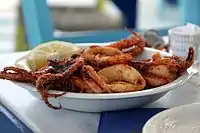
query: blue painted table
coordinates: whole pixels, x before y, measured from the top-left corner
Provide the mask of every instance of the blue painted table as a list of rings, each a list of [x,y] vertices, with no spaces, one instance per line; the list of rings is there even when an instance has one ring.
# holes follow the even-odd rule
[[[32,133],[32,131],[28,128],[27,127],[27,126],[16,117],[2,105],[0,105],[0,132],[3,133]]]

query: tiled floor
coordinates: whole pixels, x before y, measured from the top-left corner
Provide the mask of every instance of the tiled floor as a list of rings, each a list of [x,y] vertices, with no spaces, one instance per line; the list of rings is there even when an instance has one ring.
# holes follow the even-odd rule
[[[145,29],[169,26],[178,24],[180,19],[178,16],[177,9],[173,8],[163,9],[165,10],[163,14],[162,13],[162,18],[158,18],[159,14],[157,10],[157,5],[159,0],[139,0],[139,11],[137,23],[138,23],[138,27],[141,28]],[[12,7],[14,7],[13,4],[9,4],[12,2],[12,3],[16,3],[17,0],[7,0],[2,4],[1,2],[0,7],[0,53],[5,52],[12,52],[14,49],[16,22],[16,18],[17,18],[15,9]],[[62,2],[62,0],[58,0],[60,1],[58,2]],[[54,0],[50,0],[52,1]],[[6,6],[7,4],[7,8]]]

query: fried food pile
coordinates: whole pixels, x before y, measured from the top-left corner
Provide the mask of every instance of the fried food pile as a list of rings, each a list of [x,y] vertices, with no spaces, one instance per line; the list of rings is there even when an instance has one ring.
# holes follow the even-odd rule
[[[161,86],[173,81],[177,78],[189,67],[193,64],[194,60],[194,51],[191,47],[189,50],[188,57],[186,58],[176,56],[166,57],[162,57],[159,52],[153,54],[151,59],[136,61],[135,62],[134,57],[142,53],[146,45],[146,41],[137,33],[133,32],[132,36],[126,39],[121,40],[107,46],[92,46],[85,49],[78,55],[73,55],[69,58],[65,58],[64,60],[49,60],[48,65],[35,71],[29,71],[13,66],[9,67],[5,67],[3,71],[0,72],[0,79],[4,79],[21,82],[33,84],[35,85],[43,100],[48,106],[54,109],[60,109],[61,106],[57,107],[53,106],[48,102],[48,98],[52,97],[56,98],[62,96],[68,92],[85,93],[118,93],[138,91],[148,88],[151,88]],[[48,93],[49,90],[56,90],[64,93],[58,94]]]

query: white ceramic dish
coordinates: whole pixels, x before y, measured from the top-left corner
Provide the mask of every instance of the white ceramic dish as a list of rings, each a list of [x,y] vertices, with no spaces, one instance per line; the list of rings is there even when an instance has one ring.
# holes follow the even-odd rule
[[[176,80],[166,85],[159,87],[151,89],[141,91],[124,93],[106,94],[94,94],[74,93],[70,93],[70,92],[63,96],[56,99],[50,99],[50,102],[54,105],[58,105],[58,101],[61,104],[64,109],[69,109],[78,111],[91,112],[97,112],[110,111],[126,109],[133,108],[147,104],[156,100],[160,98],[164,95],[169,91],[176,88],[181,85],[185,83],[192,75],[193,73],[194,72],[190,71],[186,72],[180,77]],[[41,98],[35,87],[31,85],[22,83],[14,82],[17,85],[27,90],[38,99],[42,99]],[[145,48],[143,53],[137,57],[135,57],[135,60],[140,59],[144,59],[151,58],[152,54],[153,53],[159,51],[154,49],[149,48]],[[18,66],[25,65],[26,63],[25,57],[23,57],[18,60],[14,63]],[[100,44],[77,44],[80,48],[85,48],[91,45],[107,45],[107,43],[102,43]],[[170,54],[160,51],[161,55],[169,56]]]
[[[199,116],[200,108],[200,103],[193,103],[195,104],[184,105],[170,109],[169,109],[158,114],[154,116],[147,122],[143,128],[143,132],[141,133],[200,133],[200,114]]]

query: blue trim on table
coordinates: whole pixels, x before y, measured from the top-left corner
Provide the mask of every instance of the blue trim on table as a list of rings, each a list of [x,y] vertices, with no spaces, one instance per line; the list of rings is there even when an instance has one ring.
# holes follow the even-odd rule
[[[134,109],[121,111],[109,112],[102,113],[101,116],[98,129],[98,133],[140,133],[142,132],[142,128],[144,125],[151,117],[160,112],[165,110],[167,109],[161,108],[138,108]]]
[[[141,133],[143,127],[147,120],[149,120],[151,117],[160,112],[166,110],[165,108],[137,108],[133,109],[120,111],[107,112],[101,113],[98,129],[98,133]],[[33,133],[29,128],[12,113],[5,107],[2,105],[0,105],[0,129],[1,133]]]
[[[7,108],[0,104],[0,132],[3,133],[33,133],[27,126],[12,113]]]

